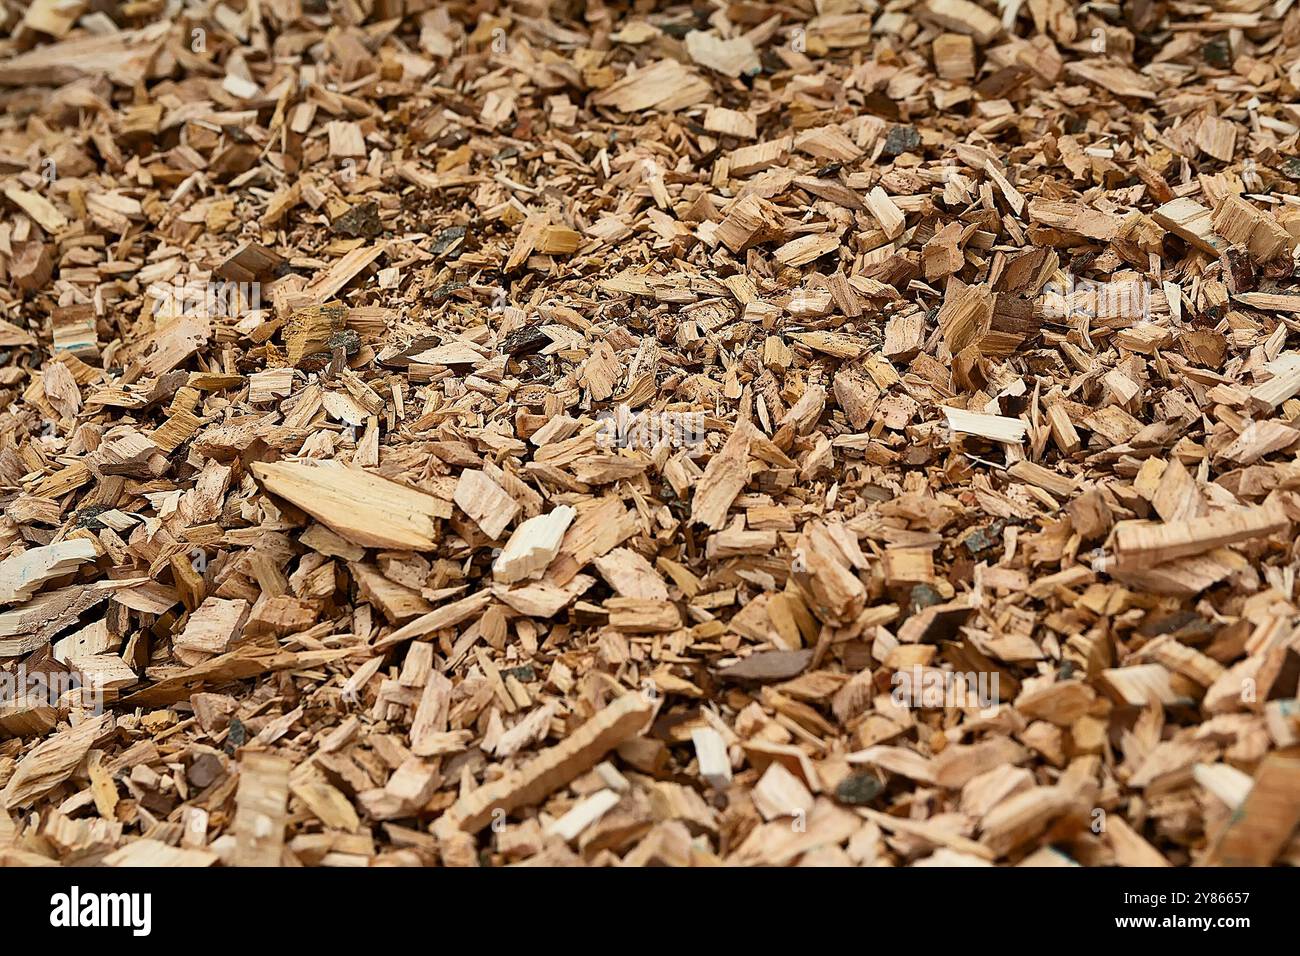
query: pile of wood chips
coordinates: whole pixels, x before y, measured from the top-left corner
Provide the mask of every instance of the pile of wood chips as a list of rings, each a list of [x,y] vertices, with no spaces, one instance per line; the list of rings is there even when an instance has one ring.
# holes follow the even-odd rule
[[[398,0],[5,0],[0,5],[0,390],[0,863],[323,865],[1159,865],[1300,863],[1300,548],[1300,5],[1292,0],[981,0],[708,0],[687,4]]]

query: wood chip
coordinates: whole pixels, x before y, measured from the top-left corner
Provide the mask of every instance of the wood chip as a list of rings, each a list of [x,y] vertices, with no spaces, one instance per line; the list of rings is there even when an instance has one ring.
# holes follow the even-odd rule
[[[0,392],[0,864],[211,866],[569,865],[1193,866],[1300,863],[1292,753],[1300,743],[1296,520],[1300,520],[1300,113],[1300,4],[919,0],[898,3],[506,4],[23,0],[0,9]]]

